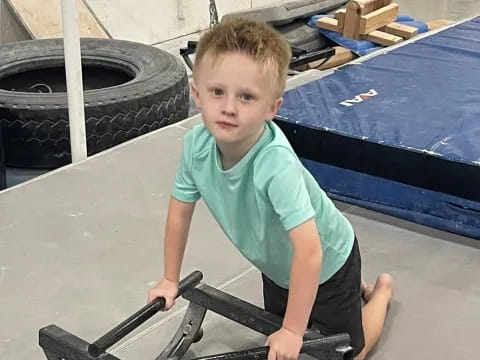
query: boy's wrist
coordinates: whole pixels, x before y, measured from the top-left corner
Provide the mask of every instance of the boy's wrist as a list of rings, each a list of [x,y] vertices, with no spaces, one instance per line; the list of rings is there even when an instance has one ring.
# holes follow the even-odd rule
[[[170,278],[166,277],[164,277],[165,280],[175,285],[178,285],[179,283],[179,281],[178,280],[174,280]]]
[[[282,325],[282,329],[283,329],[302,338],[303,338],[306,328],[293,325],[294,324],[286,324],[285,321]]]
[[[180,275],[172,274],[166,271],[165,271],[164,275],[164,279],[169,282],[173,284],[174,284],[178,285],[180,280]]]

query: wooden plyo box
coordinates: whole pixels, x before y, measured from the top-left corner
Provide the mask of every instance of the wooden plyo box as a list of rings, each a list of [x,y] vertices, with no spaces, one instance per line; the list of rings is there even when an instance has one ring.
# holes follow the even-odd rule
[[[394,22],[398,15],[399,5],[391,0],[353,0],[348,2],[345,9],[338,10],[335,15],[335,19],[324,17],[317,20],[317,26],[320,28],[340,33],[346,38],[357,40],[367,40],[378,43],[385,46],[389,46],[410,38],[418,34],[418,29]]]

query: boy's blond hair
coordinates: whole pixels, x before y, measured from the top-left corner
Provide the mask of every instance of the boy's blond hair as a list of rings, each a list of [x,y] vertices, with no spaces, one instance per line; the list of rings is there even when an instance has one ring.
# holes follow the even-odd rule
[[[196,48],[193,75],[195,80],[202,62],[206,56],[211,56],[214,62],[222,55],[228,52],[237,52],[249,56],[255,61],[263,65],[266,71],[270,72],[272,80],[272,86],[275,96],[279,97],[283,94],[289,65],[292,56],[290,46],[281,34],[266,23],[244,18],[231,18],[222,21],[207,32],[201,37]]]

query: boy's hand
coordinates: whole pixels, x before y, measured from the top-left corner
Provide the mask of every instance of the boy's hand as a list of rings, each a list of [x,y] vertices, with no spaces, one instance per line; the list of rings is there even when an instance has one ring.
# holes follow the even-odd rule
[[[285,328],[281,328],[281,329],[269,336],[267,340],[266,345],[270,347],[268,354],[268,360],[295,360],[298,358],[301,348],[303,344],[303,338],[297,334]]]
[[[148,304],[153,300],[158,297],[165,297],[165,306],[163,311],[169,310],[175,303],[175,299],[178,293],[178,283],[170,281],[166,279],[163,279],[149,291],[148,296]]]

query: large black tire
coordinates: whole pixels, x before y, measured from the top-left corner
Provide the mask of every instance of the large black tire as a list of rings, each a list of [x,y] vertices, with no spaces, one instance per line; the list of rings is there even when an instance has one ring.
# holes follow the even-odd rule
[[[93,154],[138,136],[188,117],[189,105],[189,87],[187,74],[184,66],[176,57],[155,47],[137,43],[110,39],[81,39],[81,46],[84,87],[85,113],[88,155]],[[13,167],[42,168],[55,168],[71,162],[68,119],[67,95],[65,91],[63,39],[50,39],[18,42],[0,46],[0,122],[3,132],[6,165]],[[48,84],[54,72],[57,78],[58,93]],[[49,93],[33,92],[23,85],[30,80],[35,91],[48,91]]]

